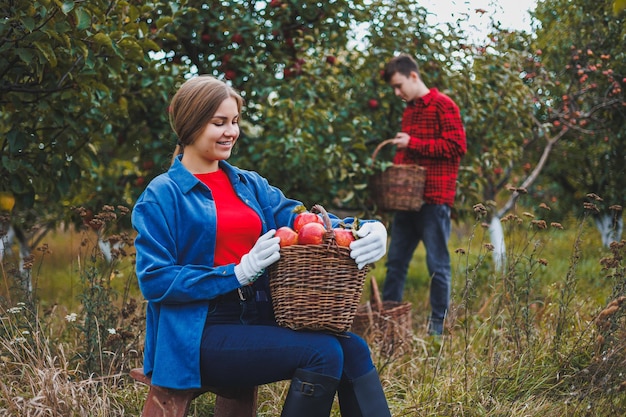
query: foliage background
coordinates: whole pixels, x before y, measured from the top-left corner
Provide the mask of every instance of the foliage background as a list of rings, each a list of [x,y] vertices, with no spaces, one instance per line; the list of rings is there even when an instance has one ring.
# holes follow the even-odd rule
[[[496,200],[505,186],[519,187],[538,165],[547,140],[562,134],[537,187],[531,189],[566,213],[590,191],[603,194],[610,204],[623,204],[624,180],[624,85],[623,11],[614,14],[611,0],[596,2],[551,0],[537,3],[535,34],[508,32],[494,20],[488,37],[470,43],[459,22],[434,28],[426,23],[427,10],[414,1],[238,1],[51,1],[10,0],[1,5],[4,18],[0,23],[0,66],[1,192],[11,193],[16,200],[12,221],[27,230],[33,226],[82,221],[69,208],[82,205],[95,212],[105,204],[130,206],[150,179],[167,169],[175,141],[168,124],[168,100],[184,78],[206,72],[233,84],[246,99],[245,123],[233,163],[259,171],[288,194],[310,205],[316,203],[368,213],[376,210],[365,185],[374,168],[369,159],[377,143],[396,133],[403,106],[379,77],[385,61],[399,52],[409,52],[418,58],[426,84],[444,91],[459,103],[467,132],[469,148],[459,185],[458,213],[464,217],[476,202]],[[486,10],[472,10],[488,19]],[[378,163],[391,155],[390,148]]]
[[[469,153],[464,159],[455,214],[456,252],[455,305],[450,318],[450,343],[414,337],[411,354],[401,358],[378,356],[393,410],[421,415],[526,415],[530,413],[549,415],[615,415],[623,412],[624,291],[623,240],[603,249],[588,229],[591,218],[621,219],[626,177],[624,170],[624,10],[611,1],[547,0],[537,2],[535,33],[508,32],[495,20],[487,37],[469,43],[459,21],[443,27],[428,26],[426,10],[413,0],[256,1],[8,0],[0,3],[0,221],[6,249],[11,231],[22,232],[27,249],[2,263],[3,288],[0,367],[3,371],[1,408],[18,415],[86,413],[118,415],[138,410],[145,394],[125,379],[128,367],[139,364],[142,332],[142,303],[133,297],[132,248],[127,212],[150,179],[167,169],[175,141],[168,124],[168,101],[179,84],[195,73],[209,73],[234,85],[246,99],[243,133],[231,162],[262,173],[293,198],[386,220],[368,197],[367,179],[373,170],[370,155],[378,142],[396,133],[403,106],[379,77],[384,63],[398,52],[411,52],[419,62],[427,85],[438,88],[458,101],[467,130]],[[80,229],[79,253],[73,255],[71,268],[79,273],[79,284],[69,292],[80,304],[74,317],[71,304],[40,303],[39,292],[52,277],[43,267],[51,249],[40,243],[48,231],[72,233]],[[503,220],[509,261],[505,270],[495,270],[489,259],[490,243],[483,230],[492,216]],[[407,297],[416,304],[416,329],[423,329],[427,305],[422,296],[428,283],[419,251],[413,263]],[[266,404],[281,404],[281,385],[265,391]],[[558,234],[561,218],[567,233]]]

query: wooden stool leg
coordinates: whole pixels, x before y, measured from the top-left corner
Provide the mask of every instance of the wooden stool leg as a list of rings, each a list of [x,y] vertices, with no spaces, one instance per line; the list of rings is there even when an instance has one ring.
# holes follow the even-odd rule
[[[151,385],[148,394],[142,413],[142,417],[187,417],[191,402],[197,395],[195,392],[173,390]]]
[[[175,390],[152,385],[150,377],[146,376],[141,368],[135,368],[130,371],[130,376],[137,381],[149,386],[149,392],[142,413],[142,417],[186,417],[193,399],[204,393],[211,391],[216,393],[216,398],[214,410],[214,417],[256,417],[258,387],[252,387],[229,389],[223,389],[207,387],[202,387],[198,389],[182,390]]]
[[[228,398],[218,395],[216,397],[214,412],[214,417],[256,417],[258,387],[252,387],[248,388],[242,388],[236,397]]]

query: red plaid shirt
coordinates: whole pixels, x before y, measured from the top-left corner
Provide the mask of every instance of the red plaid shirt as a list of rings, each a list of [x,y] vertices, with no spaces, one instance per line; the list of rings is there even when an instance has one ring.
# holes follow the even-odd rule
[[[410,134],[410,140],[407,148],[397,150],[394,160],[394,164],[417,164],[426,168],[426,180],[424,194],[424,201],[428,204],[442,204],[453,205],[456,192],[456,184],[461,157],[465,154],[467,150],[465,130],[461,120],[459,109],[452,99],[440,92],[435,88],[431,88],[428,94],[407,104],[403,114],[402,123],[402,132]]]

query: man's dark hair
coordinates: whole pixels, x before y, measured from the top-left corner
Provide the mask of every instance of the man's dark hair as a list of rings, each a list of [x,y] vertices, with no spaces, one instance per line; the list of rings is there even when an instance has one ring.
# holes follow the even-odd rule
[[[400,54],[389,61],[386,65],[383,74],[384,81],[388,83],[392,77],[395,73],[399,73],[409,78],[411,72],[416,72],[419,76],[419,67],[417,63],[414,58],[407,54]]]

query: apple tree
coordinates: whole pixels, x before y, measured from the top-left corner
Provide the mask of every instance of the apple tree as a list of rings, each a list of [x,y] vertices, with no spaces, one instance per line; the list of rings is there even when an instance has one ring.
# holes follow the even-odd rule
[[[595,2],[551,0],[538,5],[534,15],[541,24],[537,30],[535,43],[538,53],[534,60],[541,63],[542,72],[533,73],[538,101],[537,119],[543,123],[545,135],[562,136],[555,148],[554,160],[547,169],[543,187],[561,206],[582,207],[581,201],[591,192],[600,198],[592,201],[599,209],[594,217],[606,246],[613,240],[620,240],[623,227],[622,208],[625,202],[626,176],[625,168],[626,154],[626,99],[623,91],[626,86],[626,51],[623,40],[626,35],[624,20],[626,11],[613,14],[613,2],[609,0]],[[554,13],[553,10],[568,10],[568,13]]]
[[[372,124],[369,117],[373,110],[361,90],[367,88],[367,80],[373,76],[371,67],[365,76],[362,69],[362,53],[351,51],[348,45],[355,42],[353,27],[368,18],[368,9],[362,1],[342,1],[330,2],[273,0],[252,2],[216,2],[188,1],[188,13],[177,15],[167,29],[172,38],[163,42],[160,62],[164,65],[175,63],[193,73],[210,74],[231,83],[245,98],[246,104],[241,137],[231,161],[244,168],[258,170],[288,195],[303,200],[309,207],[315,203],[342,205],[352,200],[359,176],[366,168],[359,165],[368,152],[364,143],[371,139]],[[171,147],[161,151],[171,152]]]
[[[3,213],[2,240],[12,236],[19,237],[22,256],[26,256],[51,227],[58,225],[91,220],[91,216],[106,204],[130,206],[140,190],[141,180],[147,166],[141,158],[144,153],[152,158],[150,150],[154,143],[165,139],[167,93],[178,78],[175,68],[160,65],[150,57],[152,52],[159,51],[169,17],[153,16],[153,8],[138,2],[96,0],[92,1],[9,0],[1,3],[0,38],[0,160],[0,192],[14,201],[9,214]],[[71,208],[75,206],[87,206],[82,219]],[[161,161],[152,159],[152,165]]]

